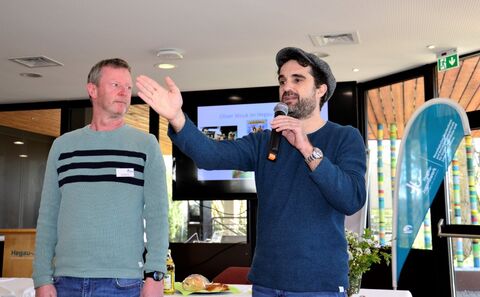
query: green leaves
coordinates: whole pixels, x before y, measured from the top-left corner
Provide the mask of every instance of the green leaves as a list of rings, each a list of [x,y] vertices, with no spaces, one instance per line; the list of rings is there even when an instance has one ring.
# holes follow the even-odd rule
[[[383,259],[389,266],[391,255],[382,251],[381,251],[379,243],[375,239],[371,230],[366,227],[362,236],[360,236],[356,233],[348,230],[345,230],[347,242],[348,242],[349,266],[349,279],[359,278],[364,273],[368,271],[373,263],[380,263]]]

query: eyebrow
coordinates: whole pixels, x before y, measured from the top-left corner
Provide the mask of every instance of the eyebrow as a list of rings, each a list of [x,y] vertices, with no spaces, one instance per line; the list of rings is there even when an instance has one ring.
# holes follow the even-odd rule
[[[111,80],[110,83],[115,83],[123,85],[122,83],[117,80]],[[125,85],[131,86],[134,84],[127,83]]]
[[[307,77],[301,74],[292,74],[291,76],[295,78],[301,78],[305,79]],[[285,78],[285,75],[282,74],[278,76],[278,80],[282,78]]]

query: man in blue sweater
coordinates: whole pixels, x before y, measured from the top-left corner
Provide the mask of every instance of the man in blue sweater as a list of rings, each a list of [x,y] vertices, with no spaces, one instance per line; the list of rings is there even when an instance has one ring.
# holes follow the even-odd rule
[[[320,111],[323,105],[332,95],[336,85],[336,81],[327,63],[317,57],[298,48],[289,47],[279,51],[276,57],[278,68],[279,100],[288,105],[288,115],[274,117],[270,126],[282,135],[279,146],[279,153],[275,162],[268,160],[270,131],[253,133],[236,140],[215,141],[204,136],[181,110],[182,100],[180,91],[170,78],[165,79],[167,90],[146,76],[138,76],[136,84],[139,89],[139,96],[170,123],[169,135],[175,144],[202,169],[235,169],[255,172],[258,203],[257,243],[249,278],[253,285],[253,296],[345,296],[345,291],[348,286],[348,258],[344,227],[345,215],[350,215],[362,208],[366,198],[365,182],[366,158],[365,145],[359,132],[352,127],[339,125],[321,118]]]
[[[93,115],[91,123],[83,128],[64,134],[55,140],[49,153],[43,187],[37,229],[33,279],[37,297],[81,297],[85,296],[100,297],[125,296],[163,297],[163,285],[162,276],[166,271],[166,261],[168,245],[168,203],[164,161],[155,137],[126,125],[124,117],[130,105],[132,82],[129,64],[121,59],[107,59],[99,62],[92,68],[88,77],[87,90],[93,106]],[[144,230],[146,235],[146,262],[143,261],[144,244]],[[147,277],[143,284],[144,271]]]

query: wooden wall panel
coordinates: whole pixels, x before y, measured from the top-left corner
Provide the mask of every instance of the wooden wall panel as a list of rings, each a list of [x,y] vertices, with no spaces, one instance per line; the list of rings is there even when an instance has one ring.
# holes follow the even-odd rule
[[[0,229],[0,234],[5,235],[2,277],[17,277],[30,278],[32,274],[32,267],[35,250],[35,236],[36,232],[35,229]]]
[[[0,112],[0,125],[17,129],[31,132],[49,136],[58,137],[60,134],[60,117],[61,113],[60,109],[43,109],[41,110],[13,111],[8,111]]]

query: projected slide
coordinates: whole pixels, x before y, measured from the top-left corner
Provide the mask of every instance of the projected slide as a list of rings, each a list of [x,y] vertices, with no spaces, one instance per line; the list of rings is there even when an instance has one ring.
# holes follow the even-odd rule
[[[278,102],[270,103],[243,104],[229,105],[207,106],[198,107],[198,127],[204,134],[213,139],[218,140],[233,140],[248,134],[262,131],[266,129],[270,129],[269,121],[273,118],[274,113],[273,111],[275,106]],[[225,180],[250,179],[254,178],[253,172],[246,172],[234,170],[205,170],[199,169],[197,173],[197,177],[199,181]]]
[[[279,102],[272,102],[270,103],[238,104],[228,105],[204,106],[200,106],[197,111],[198,127],[204,134],[213,139],[218,140],[233,140],[248,134],[262,131],[266,129],[271,129],[269,123],[274,115],[274,107]],[[208,170],[198,169],[197,178],[200,181],[251,179],[255,178],[253,172],[246,172],[234,170]],[[326,103],[322,108],[321,115],[323,119],[328,120],[328,107]]]

